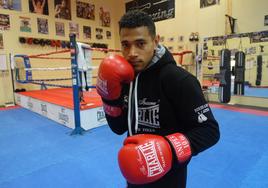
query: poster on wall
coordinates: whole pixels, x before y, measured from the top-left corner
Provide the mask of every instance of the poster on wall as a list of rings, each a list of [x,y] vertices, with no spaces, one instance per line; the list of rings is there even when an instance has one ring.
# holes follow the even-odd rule
[[[220,0],[200,0],[200,8],[203,8],[218,4],[220,3]]]
[[[48,34],[48,20],[43,18],[37,18],[37,21],[38,33],[44,34]]]
[[[95,20],[95,5],[90,3],[80,2],[82,1],[77,1],[76,8],[77,12],[77,16],[78,18],[82,18],[86,19]]]
[[[89,26],[83,26],[83,35],[84,39],[91,39],[91,27]]]
[[[0,14],[0,30],[9,30],[10,28],[10,22],[9,15],[4,14]]]
[[[100,40],[103,39],[103,29],[101,28],[96,28],[96,39]]]
[[[60,22],[55,22],[55,28],[57,37],[58,36],[65,36],[65,28],[64,23]]]
[[[47,0],[29,0],[29,9],[31,13],[34,13],[39,14],[46,15],[50,14],[48,12],[48,5]]]
[[[20,31],[23,32],[31,32],[31,27],[30,18],[28,17],[24,17],[20,16],[19,18],[20,20]]]
[[[0,49],[4,49],[3,35],[4,34],[0,33]]]
[[[71,20],[71,11],[70,0],[55,0],[54,3],[55,1],[55,6],[54,10],[55,14],[55,18],[57,18]]]
[[[168,19],[171,19],[175,17],[175,0],[135,0],[125,3],[126,11],[133,10],[137,10],[135,9],[141,10],[148,13],[152,18],[155,22]]]
[[[106,10],[102,7],[100,7],[99,17],[100,21],[100,25],[104,27],[110,27],[111,18],[110,17],[110,12]]]
[[[107,39],[111,39],[111,31],[106,31],[106,37]]]
[[[77,23],[71,22],[69,24],[69,31],[70,35],[71,33],[76,35],[76,38],[79,38],[79,25]]]
[[[0,9],[7,9],[21,11],[21,0],[0,0]]]

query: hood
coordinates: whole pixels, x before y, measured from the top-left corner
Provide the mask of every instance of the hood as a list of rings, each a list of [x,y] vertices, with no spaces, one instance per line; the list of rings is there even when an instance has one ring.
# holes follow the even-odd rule
[[[148,66],[144,71],[146,71],[159,68],[167,64],[173,63],[171,64],[176,64],[176,62],[173,57],[171,53],[167,50],[167,48],[162,45],[158,45],[156,49],[153,57],[150,64]]]

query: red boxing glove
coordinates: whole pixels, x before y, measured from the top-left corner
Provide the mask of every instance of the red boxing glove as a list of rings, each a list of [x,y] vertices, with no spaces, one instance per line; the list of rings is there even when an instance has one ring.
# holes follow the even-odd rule
[[[127,181],[133,184],[143,184],[150,183],[156,181],[162,177],[171,169],[172,165],[172,159],[173,154],[172,147],[174,148],[177,159],[179,163],[183,163],[190,159],[191,155],[191,151],[189,143],[183,135],[179,133],[177,133],[167,136],[167,139],[161,136],[148,134],[141,134],[132,136],[127,138],[124,142],[124,146],[120,150],[118,156],[118,160],[120,169],[123,175]]]
[[[172,163],[172,151],[167,141],[164,137],[156,135],[144,134],[140,134],[129,137],[124,141],[124,145],[119,152],[118,158],[119,166],[123,175],[127,180],[129,182],[133,184],[144,184],[156,181],[162,177],[171,169]]]
[[[98,93],[104,100],[104,109],[107,114],[115,117],[121,114],[122,108],[121,110],[121,106],[112,105],[111,106],[109,102],[111,102],[120,98],[122,86],[122,83],[130,83],[134,78],[134,70],[133,68],[122,56],[114,54],[112,54],[103,59],[99,67],[98,76],[96,87]]]
[[[166,137],[169,141],[175,152],[175,155],[179,164],[182,164],[189,161],[192,155],[190,144],[188,140],[183,134],[179,133],[175,133],[167,136]]]

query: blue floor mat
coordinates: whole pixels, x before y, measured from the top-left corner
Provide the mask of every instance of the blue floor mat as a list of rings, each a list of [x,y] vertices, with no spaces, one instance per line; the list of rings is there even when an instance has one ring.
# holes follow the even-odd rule
[[[72,130],[32,112],[25,109],[20,108],[6,111],[0,111],[0,153],[0,188],[7,188],[84,188],[125,188],[125,181],[120,172],[117,162],[117,152],[121,146],[126,135],[118,136],[111,131],[108,126],[103,126],[86,132],[84,135],[70,136]],[[219,109],[213,109],[214,114],[220,125],[221,135],[220,141],[213,147],[193,158],[189,165],[188,176],[188,188],[194,188],[268,188],[268,141],[267,137],[268,133],[268,117],[263,116],[259,116]]]

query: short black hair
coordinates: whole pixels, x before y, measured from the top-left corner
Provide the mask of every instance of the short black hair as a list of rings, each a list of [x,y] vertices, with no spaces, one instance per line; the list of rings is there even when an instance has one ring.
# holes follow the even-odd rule
[[[127,12],[121,17],[121,18],[119,22],[119,30],[120,32],[122,28],[134,28],[143,26],[147,27],[151,36],[155,38],[156,34],[155,24],[151,17],[146,13],[140,10],[132,10]]]

